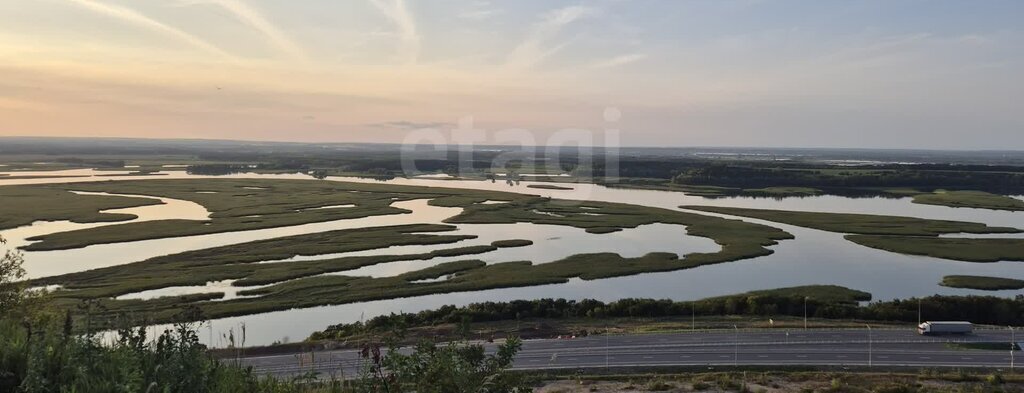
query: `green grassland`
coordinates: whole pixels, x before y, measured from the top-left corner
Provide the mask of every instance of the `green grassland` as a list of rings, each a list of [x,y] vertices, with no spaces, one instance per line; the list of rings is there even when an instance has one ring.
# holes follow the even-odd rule
[[[1024,239],[959,238],[918,237],[908,236],[887,236],[847,235],[846,239],[861,245],[873,248],[897,253],[926,256],[963,261],[976,262],[1024,261]]]
[[[11,172],[23,172],[27,171],[36,172],[45,172],[65,170],[76,169],[83,169],[83,166],[74,165],[65,163],[51,162],[43,162],[48,158],[44,156],[35,156],[39,158],[29,159],[25,161],[13,160],[7,157],[3,157],[2,163],[7,166],[0,167],[0,171]]]
[[[974,262],[995,262],[1003,260],[1024,261],[1024,239],[992,239],[940,238],[936,235],[955,233],[1020,233],[1020,229],[1001,227],[992,227],[979,223],[926,219],[907,217],[838,213],[808,212],[701,206],[682,206],[688,209],[754,218],[826,231],[851,234],[844,237],[850,241],[868,247],[898,253]]]
[[[50,234],[31,239],[39,242],[26,246],[27,250],[37,251],[80,248],[89,245],[261,229],[382,215],[410,213],[410,211],[390,206],[395,201],[430,198],[460,198],[453,206],[490,199],[513,200],[529,198],[523,195],[493,192],[372,184],[331,182],[306,180],[171,179],[30,186],[20,188],[36,194],[23,199],[32,206],[16,205],[10,209],[21,208],[22,214],[37,215],[44,218],[62,215],[50,212],[55,209],[73,211],[64,215],[74,217],[83,222],[99,221],[94,204],[79,201],[83,196],[72,194],[70,190],[95,191],[123,194],[160,196],[197,202],[211,212],[210,221],[178,220],[164,220],[122,224]],[[348,204],[356,206],[349,208],[315,209],[319,207]],[[153,204],[149,199],[129,199]],[[88,197],[96,200],[102,197]],[[132,217],[118,217],[122,220]]]
[[[943,277],[940,285],[957,288],[962,288],[982,290],[1015,290],[1024,289],[1024,280],[996,277],[962,275],[952,275]]]
[[[500,240],[492,242],[491,245],[497,247],[501,248],[520,247],[528,246],[534,244],[532,240],[518,239],[508,239],[506,240]]]
[[[737,196],[766,197],[773,197],[777,198],[813,196],[825,194],[822,190],[808,187],[775,187],[753,188],[748,189],[702,185],[692,185],[673,183],[665,181],[636,181],[636,179],[626,179],[619,183],[606,183],[602,185],[615,188],[683,192],[687,195],[714,198]]]
[[[483,267],[487,264],[477,260],[466,260],[464,261],[458,261],[439,264],[428,268],[413,272],[405,273],[399,276],[403,279],[410,282],[422,280],[435,279],[456,274],[461,272]]]
[[[429,259],[436,257],[466,255],[492,251],[498,248],[493,246],[478,246],[436,250],[435,252],[394,256],[349,257],[307,261],[295,261],[264,263],[259,262],[279,261],[302,255],[318,255],[369,250],[394,246],[450,244],[476,237],[471,235],[451,235],[442,233],[456,230],[454,226],[430,224],[393,226],[340,230],[283,237],[205,249],[158,257],[135,263],[96,269],[39,279],[35,282],[41,285],[61,284],[65,290],[58,292],[61,297],[109,297],[146,290],[175,286],[202,285],[210,281],[233,279],[240,280],[239,285],[257,285],[287,280],[300,277],[353,269],[378,263],[405,260]]]
[[[1007,196],[978,191],[940,191],[932,193],[920,194],[913,196],[913,203],[945,206],[1017,211],[1024,211],[1024,200],[1017,199]]]
[[[79,223],[127,221],[138,217],[130,214],[101,213],[105,210],[155,205],[162,203],[158,200],[152,199],[113,196],[79,195],[64,190],[38,186],[2,186],[0,190],[0,230],[13,228],[30,224],[35,221],[60,221],[64,220]]]
[[[175,272],[166,271],[167,264],[150,262],[142,270],[132,265],[41,280],[38,284],[61,283],[79,283],[55,294],[64,299],[98,298],[111,314],[146,315],[150,321],[171,321],[187,306],[197,306],[205,317],[212,318],[258,313],[284,309],[356,302],[462,291],[562,283],[573,277],[593,279],[657,271],[675,270],[755,256],[751,254],[743,255],[733,251],[713,254],[691,254],[681,259],[674,254],[656,253],[637,258],[626,258],[610,253],[577,255],[558,261],[537,265],[524,261],[486,265],[478,261],[462,261],[435,266],[394,277],[375,278],[319,275],[326,272],[341,271],[371,264],[416,258],[429,259],[435,255],[354,257],[322,261],[308,261],[266,264],[238,263],[193,267]],[[99,297],[150,287],[161,287],[186,284],[199,285],[208,280],[235,277],[251,268],[253,272],[235,285],[278,283],[270,286],[241,292],[242,295],[260,295],[255,298],[245,298],[222,301],[174,302],[158,299],[147,301],[133,300],[119,301]],[[183,266],[196,264],[201,258],[171,256]],[[419,283],[413,281],[450,275],[446,281]],[[231,258],[222,250],[217,250],[218,259]],[[770,250],[762,249],[757,254],[768,254]],[[241,249],[255,249],[246,243]]]
[[[87,175],[18,175],[0,174],[0,180],[21,180],[44,179],[69,178],[77,178],[90,177]]]
[[[526,186],[529,188],[539,189],[554,190],[573,190],[573,187],[568,187],[555,185],[543,184],[532,184]]]
[[[990,227],[985,224],[968,222],[926,219],[907,217],[858,214],[791,211],[755,209],[730,207],[697,206],[681,206],[686,209],[753,218],[831,232],[870,235],[934,236],[951,233],[973,233],[978,234],[1001,233],[1021,233],[1020,229],[1001,227]]]

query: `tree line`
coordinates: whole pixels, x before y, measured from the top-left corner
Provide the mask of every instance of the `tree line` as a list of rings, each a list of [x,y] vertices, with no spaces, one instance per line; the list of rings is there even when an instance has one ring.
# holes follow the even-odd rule
[[[578,300],[555,299],[524,300],[476,303],[461,307],[447,305],[437,309],[411,313],[383,315],[360,322],[333,325],[310,336],[312,340],[342,338],[368,332],[386,332],[401,328],[472,322],[490,322],[537,318],[559,319],[568,318],[643,318],[741,315],[770,317],[775,316],[804,316],[805,297],[769,294],[748,295],[744,294],[686,302],[650,299],[625,299],[607,303],[591,299]],[[935,296],[928,297],[874,302],[865,304],[844,300],[822,300],[806,297],[807,315],[814,318],[831,319],[851,319],[896,322],[917,322],[919,302],[921,314],[925,319],[940,320],[965,320],[980,324],[999,325],[1024,325],[1024,296],[1020,295],[1012,299],[989,296]]]
[[[979,170],[980,168],[969,168],[975,170],[968,170],[954,166],[930,166],[926,169],[908,166],[900,166],[889,169],[884,167],[848,168],[824,170],[820,169],[794,169],[779,167],[763,167],[717,164],[688,170],[680,173],[673,178],[673,182],[678,184],[744,188],[785,187],[832,188],[887,188],[904,187],[919,188],[926,191],[941,188],[966,189],[986,191],[998,193],[1016,193],[1024,190],[1024,172],[1016,171]]]

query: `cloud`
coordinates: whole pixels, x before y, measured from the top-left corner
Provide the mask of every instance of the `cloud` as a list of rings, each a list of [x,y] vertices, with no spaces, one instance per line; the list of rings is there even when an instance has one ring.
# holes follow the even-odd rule
[[[415,19],[411,13],[403,0],[390,0],[390,2],[385,2],[385,0],[370,0],[370,3],[374,6],[387,18],[395,25],[397,35],[399,40],[401,56],[407,64],[416,64],[419,56],[421,38],[417,30]]]
[[[612,68],[636,62],[647,58],[648,55],[640,53],[635,53],[633,54],[628,54],[615,57],[598,62],[592,65],[591,67],[600,69],[607,68]]]
[[[528,68],[537,64],[560,50],[571,42],[571,40],[560,44],[551,45],[550,41],[557,37],[564,27],[576,21],[597,14],[597,9],[577,5],[554,9],[542,15],[541,19],[533,28],[526,37],[509,55],[506,62],[506,66],[514,68]]]
[[[475,20],[484,20],[503,13],[503,10],[493,9],[483,9],[479,10],[469,10],[459,13],[458,17],[462,19]]]
[[[48,103],[29,100],[24,100],[12,97],[0,97],[0,110],[36,111],[53,110],[52,106]]]
[[[304,50],[273,24],[266,19],[260,12],[246,4],[238,0],[206,0],[204,1],[197,1],[194,3],[205,2],[217,5],[231,13],[234,17],[265,36],[274,47],[294,59],[305,61],[307,60],[307,56]]]
[[[453,123],[443,122],[416,122],[401,120],[397,121],[392,121],[368,124],[368,126],[376,128],[396,129],[401,130],[414,130],[418,129],[441,128],[453,126]]]
[[[477,21],[488,19],[494,16],[504,13],[504,10],[492,7],[490,1],[479,1],[472,4],[469,8],[462,11],[458,14],[458,18],[463,19]]]
[[[198,37],[155,20],[133,10],[118,6],[110,5],[90,0],[66,0],[69,2],[97,13],[105,15],[156,32],[173,37],[196,48],[225,57],[232,58],[230,54]]]

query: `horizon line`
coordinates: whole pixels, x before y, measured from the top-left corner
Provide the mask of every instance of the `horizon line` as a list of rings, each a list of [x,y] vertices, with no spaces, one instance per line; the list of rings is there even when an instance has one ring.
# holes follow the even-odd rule
[[[868,151],[909,151],[932,152],[997,152],[1024,153],[1024,149],[997,149],[993,148],[983,149],[925,148],[890,147],[835,147],[813,146],[755,146],[733,145],[688,145],[666,146],[632,145],[611,146],[591,145],[580,145],[578,146],[564,146],[565,148],[636,149],[739,149],[754,150],[758,149],[773,150],[827,150]],[[128,137],[110,136],[40,136],[18,135],[0,135],[0,140],[5,139],[94,140],[162,141],[166,142],[177,141],[249,143],[271,144],[308,145],[377,145],[402,146],[406,144],[393,142],[345,142],[341,141],[327,142],[242,139],[210,138],[195,137],[191,138]],[[477,144],[468,146],[493,147],[550,147],[545,145],[487,144]],[[462,146],[458,144],[445,144],[444,146],[453,147]],[[415,144],[415,146],[436,146],[431,144]]]

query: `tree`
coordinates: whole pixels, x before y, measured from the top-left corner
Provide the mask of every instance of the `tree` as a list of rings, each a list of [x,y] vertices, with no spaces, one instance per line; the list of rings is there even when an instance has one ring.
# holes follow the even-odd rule
[[[362,356],[368,365],[363,377],[356,381],[357,391],[401,393],[406,392],[429,393],[516,393],[533,391],[520,374],[506,372],[512,365],[516,353],[521,349],[522,341],[514,336],[498,347],[496,354],[486,355],[484,346],[462,342],[452,342],[442,345],[427,341],[420,342],[409,355],[401,352],[398,347],[391,347],[386,355],[382,355],[380,345],[368,345],[363,348]]]
[[[0,315],[9,315],[22,304],[26,295],[26,289],[25,285],[21,280],[25,275],[25,271],[23,267],[23,257],[21,253],[14,250],[4,249],[2,257],[0,260]],[[0,248],[5,248],[7,241],[0,235]]]

